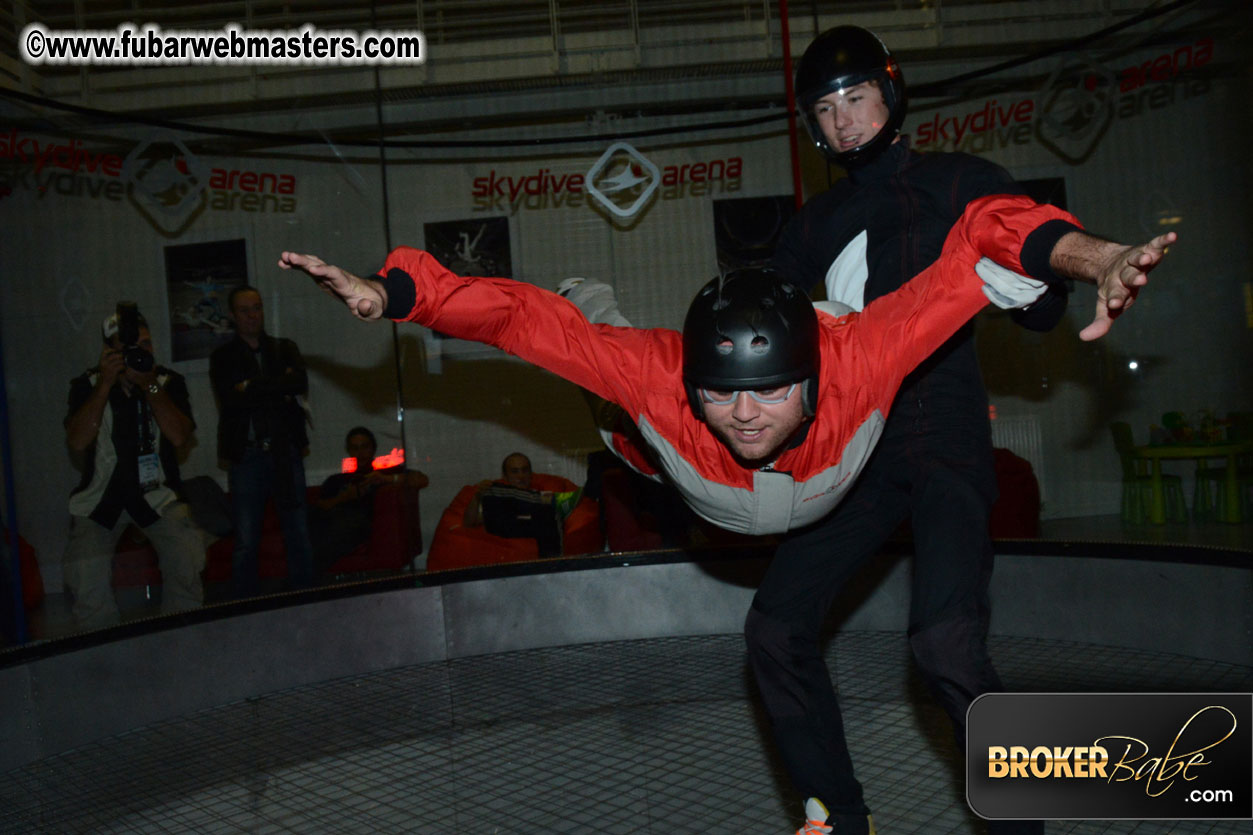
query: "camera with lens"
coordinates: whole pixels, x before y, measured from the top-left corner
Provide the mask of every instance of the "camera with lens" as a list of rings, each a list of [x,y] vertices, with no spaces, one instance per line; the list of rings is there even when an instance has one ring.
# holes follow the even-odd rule
[[[141,325],[147,327],[134,302],[119,302],[117,306],[118,336],[126,366],[140,373],[146,373],[154,367],[155,361],[152,353],[139,345],[139,334]]]

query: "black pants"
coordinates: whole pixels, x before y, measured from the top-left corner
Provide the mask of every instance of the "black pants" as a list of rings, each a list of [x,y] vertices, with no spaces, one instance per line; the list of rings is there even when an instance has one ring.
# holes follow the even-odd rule
[[[849,577],[874,556],[907,515],[911,518],[916,549],[909,620],[909,643],[923,678],[953,722],[959,743],[964,747],[966,707],[980,694],[1002,689],[985,648],[988,613],[987,593],[993,556],[988,535],[988,512],[995,495],[989,449],[985,461],[978,448],[948,462],[913,455],[908,444],[886,440],[844,502],[828,518],[788,536],[780,546],[754,599],[745,625],[749,657],[783,762],[802,797],[819,797],[834,815],[864,816],[868,812],[846,743],[841,712],[819,645],[821,628],[831,604]],[[995,823],[989,832],[1041,832],[1040,824]]]

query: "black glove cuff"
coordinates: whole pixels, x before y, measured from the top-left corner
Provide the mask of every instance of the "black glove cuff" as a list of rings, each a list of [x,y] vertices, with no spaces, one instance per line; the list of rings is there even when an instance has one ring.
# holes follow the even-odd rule
[[[383,314],[385,317],[395,320],[405,320],[412,311],[416,302],[416,288],[412,277],[406,272],[399,268],[392,268],[385,276],[380,274],[372,277],[382,283],[387,294],[388,302]]]
[[[1060,238],[1073,231],[1082,231],[1080,227],[1066,220],[1056,219],[1045,222],[1027,237],[1020,253],[1020,260],[1028,275],[1053,285],[1064,283],[1064,278],[1056,274],[1050,265],[1050,258],[1053,250]]]

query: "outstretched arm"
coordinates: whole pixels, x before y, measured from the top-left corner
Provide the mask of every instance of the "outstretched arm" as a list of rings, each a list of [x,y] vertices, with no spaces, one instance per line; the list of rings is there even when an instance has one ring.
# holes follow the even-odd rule
[[[380,320],[387,305],[388,297],[382,283],[377,280],[358,277],[337,266],[327,264],[315,256],[286,251],[281,254],[278,265],[282,269],[299,269],[309,274],[325,292],[341,300],[357,318],[365,320]]]
[[[658,387],[669,392],[668,378],[677,375],[681,362],[678,333],[591,324],[573,303],[551,292],[526,283],[505,278],[463,277],[451,273],[427,252],[401,246],[390,253],[378,276],[364,279],[325,263],[316,256],[285,252],[278,263],[284,268],[301,270],[311,276],[324,290],[343,301],[353,315],[363,319],[385,318],[415,322],[449,336],[489,344],[540,367],[638,414],[647,398],[644,392]]]
[[[1148,283],[1148,273],[1158,266],[1177,237],[1176,233],[1169,232],[1140,245],[1131,246],[1105,240],[1080,231],[1073,231],[1060,238],[1050,254],[1049,264],[1059,275],[1093,283],[1097,286],[1097,300],[1094,320],[1080,332],[1080,338],[1089,341],[1102,337],[1109,331],[1113,320],[1133,304],[1139,291]]]
[[[980,254],[1009,270],[1047,282],[1070,278],[1097,285],[1098,295],[1094,320],[1079,333],[1086,342],[1102,337],[1109,331],[1112,321],[1134,302],[1135,297],[1148,280],[1148,273],[1158,265],[1177,236],[1171,232],[1139,245],[1126,245],[1103,239],[1083,231],[1069,214],[1060,213],[1057,219],[1031,227],[1041,212],[1049,211],[1051,207],[1015,204],[1027,198],[992,196],[972,201],[963,217],[954,227],[945,246],[946,253],[956,237],[963,239]],[[1012,232],[1025,233],[1025,238],[1016,241]],[[1001,207],[1012,209],[1008,215]]]
[[[988,298],[1006,309],[1032,302],[1046,289],[1045,281],[1068,277],[1097,284],[1098,296],[1096,318],[1080,334],[1087,341],[1107,334],[1112,319],[1129,306],[1176,236],[1172,232],[1135,247],[1102,240],[1080,230],[1071,216],[1055,207],[1040,205],[1025,197],[993,196],[973,201],[948,236],[941,258],[900,289],[869,304],[855,325],[861,346],[870,347],[870,356],[892,356],[892,364],[902,377],[980,309]],[[981,289],[970,275],[972,269],[985,283]]]

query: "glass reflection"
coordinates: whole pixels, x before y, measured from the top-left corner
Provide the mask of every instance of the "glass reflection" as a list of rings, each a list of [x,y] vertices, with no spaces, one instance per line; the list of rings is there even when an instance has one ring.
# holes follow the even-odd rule
[[[5,279],[1,292],[7,432],[4,517],[20,535],[6,558],[6,611],[28,615],[7,640],[52,638],[95,623],[76,623],[66,589],[73,488],[105,464],[78,460],[70,434],[70,381],[102,363],[102,323],[122,300],[135,301],[144,315],[157,364],[182,377],[194,430],[177,451],[183,498],[204,545],[203,602],[424,571],[441,541],[461,529],[481,483],[500,480],[505,457],[518,451],[563,494],[584,490],[564,519],[557,559],[610,550],[725,547],[728,536],[696,521],[666,488],[640,481],[607,457],[583,394],[575,387],[496,351],[412,326],[368,327],[346,320],[313,286],[273,267],[282,250],[315,251],[369,273],[395,244],[423,245],[463,275],[512,276],[552,288],[570,276],[593,275],[616,286],[633,322],[678,328],[686,302],[730,249],[757,259],[788,214],[790,178],[777,163],[788,151],[779,127],[636,143],[666,177],[653,204],[635,225],[617,224],[592,208],[579,185],[609,142],[507,147],[376,148],[372,137],[521,140],[573,133],[558,117],[520,108],[510,124],[462,127],[483,108],[472,96],[388,101],[376,112],[369,83],[330,103],[318,97],[336,85],[357,85],[332,72],[285,74],[288,95],[218,107],[200,100],[209,81],[178,72],[146,101],[115,73],[85,71],[109,105],[94,113],[57,106],[81,101],[77,69],[26,69],[59,95],[0,98],[0,201]],[[1028,142],[997,159],[1029,174],[1048,169],[1039,183],[1102,231],[1135,234],[1168,225],[1205,243],[1180,245],[1176,270],[1131,312],[1116,340],[1081,345],[1072,337],[1091,300],[1085,287],[1075,291],[1069,321],[1047,334],[1026,334],[995,313],[980,320],[978,348],[990,397],[993,443],[1013,454],[1000,491],[1005,510],[1026,507],[1026,520],[1002,529],[1008,539],[1186,542],[1247,550],[1251,545],[1248,475],[1249,345],[1248,201],[1220,199],[1248,162],[1225,130],[1195,131],[1244,98],[1245,78],[1189,80],[1174,99],[1120,112],[1089,160],[1063,164]],[[285,479],[247,523],[259,531],[255,555],[235,558],[239,515],[232,498],[257,486],[220,447],[225,401],[260,375],[214,384],[211,355],[238,338],[246,305],[232,308],[231,290],[254,286],[267,334],[298,346],[307,386],[280,395],[299,415],[305,437],[285,454]],[[173,595],[151,537],[123,527],[93,587],[113,598],[123,621],[159,613]],[[172,375],[151,392],[139,378],[128,393],[138,486],[167,479],[154,427]],[[1136,172],[1173,158],[1180,129],[1199,147],[1148,205],[1122,207],[1110,197]],[[361,480],[341,479],[345,455],[365,466],[344,441],[353,426],[369,429],[384,460]],[[282,533],[311,513],[308,554],[293,561]],[[248,416],[241,440],[262,458],[276,454]],[[1171,485],[1175,483],[1186,510],[1153,520]],[[1113,439],[1117,422],[1131,427],[1129,470]],[[954,118],[940,103],[921,101],[912,119]],[[360,503],[333,524],[318,515],[351,495]],[[124,116],[124,112],[168,108],[171,124]],[[239,584],[236,570],[255,565],[255,584]]]

